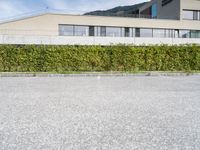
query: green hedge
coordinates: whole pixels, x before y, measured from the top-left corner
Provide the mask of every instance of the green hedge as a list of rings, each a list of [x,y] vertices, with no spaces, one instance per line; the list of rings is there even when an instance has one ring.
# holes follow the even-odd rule
[[[35,45],[0,45],[0,72],[57,72],[80,71],[185,71],[200,70],[200,46],[194,45],[170,46],[165,45],[159,46],[126,46],[122,45],[112,46],[57,46]]]

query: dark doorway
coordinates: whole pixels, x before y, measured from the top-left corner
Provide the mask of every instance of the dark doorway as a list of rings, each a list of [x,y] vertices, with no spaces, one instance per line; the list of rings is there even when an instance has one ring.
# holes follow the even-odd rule
[[[136,28],[135,31],[135,35],[136,37],[140,37],[140,28]]]
[[[94,36],[95,35],[94,32],[95,34],[94,30],[95,32],[95,27],[93,26],[89,26],[89,36]]]
[[[125,37],[130,37],[130,28],[126,27],[125,28]]]

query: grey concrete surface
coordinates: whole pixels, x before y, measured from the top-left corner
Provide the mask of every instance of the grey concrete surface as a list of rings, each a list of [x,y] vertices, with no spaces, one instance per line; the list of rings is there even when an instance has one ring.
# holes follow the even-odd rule
[[[161,77],[89,77],[43,78],[36,77],[34,78],[0,78],[0,150],[200,150],[200,76]]]
[[[18,72],[0,72],[0,77],[131,77],[152,76],[200,76],[200,73],[198,72],[179,72],[155,71],[148,71],[144,72],[138,72],[134,73],[122,72],[76,72],[67,74],[51,73],[46,72],[40,73],[32,73],[26,72],[28,73]]]

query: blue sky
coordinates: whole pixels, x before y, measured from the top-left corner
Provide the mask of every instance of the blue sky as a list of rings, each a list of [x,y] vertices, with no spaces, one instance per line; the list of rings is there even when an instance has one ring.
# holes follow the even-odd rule
[[[111,8],[117,6],[131,5],[142,2],[149,1],[147,0],[0,0],[0,19],[10,19],[8,18],[14,16],[18,17],[17,16],[33,12],[35,13],[44,9],[48,7],[49,11],[54,9],[67,13],[77,14],[81,14],[85,12],[97,10],[102,10]]]

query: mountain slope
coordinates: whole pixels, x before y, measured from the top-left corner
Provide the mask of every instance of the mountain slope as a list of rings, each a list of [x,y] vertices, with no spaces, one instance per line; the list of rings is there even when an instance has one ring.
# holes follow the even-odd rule
[[[123,16],[134,15],[132,14],[137,15],[139,13],[138,10],[141,6],[145,5],[148,2],[144,2],[144,3],[137,4],[135,5],[125,6],[121,6],[106,10],[99,10],[91,12],[86,13],[83,15],[89,15],[104,16]]]

